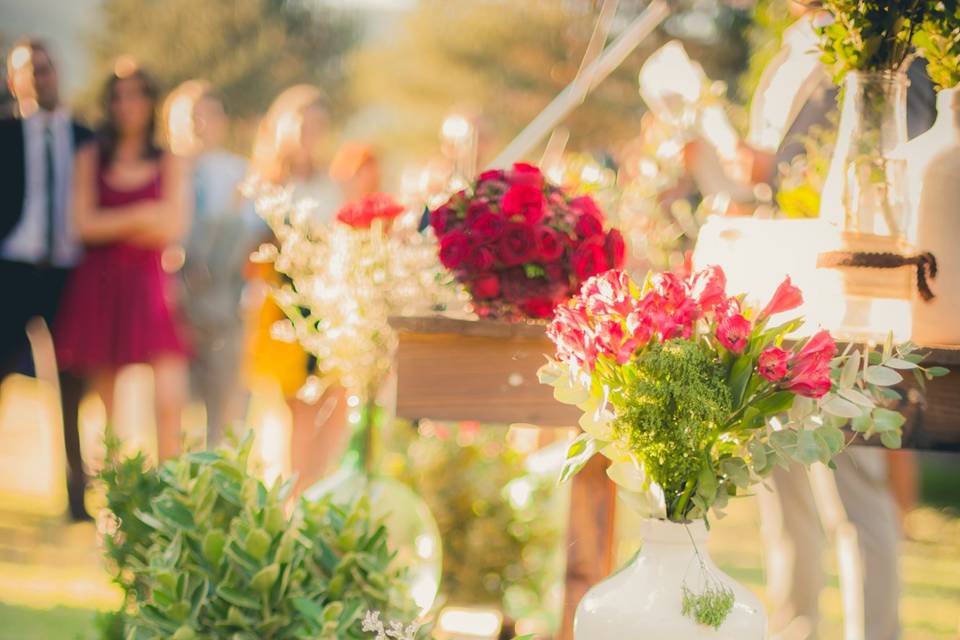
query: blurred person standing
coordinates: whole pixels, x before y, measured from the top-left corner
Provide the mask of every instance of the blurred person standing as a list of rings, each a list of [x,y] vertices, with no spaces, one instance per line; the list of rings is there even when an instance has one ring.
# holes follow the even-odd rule
[[[102,93],[105,119],[97,134],[97,143],[78,152],[74,169],[73,220],[80,238],[86,247],[85,255],[69,279],[65,296],[57,317],[55,333],[58,358],[63,368],[91,379],[112,421],[116,378],[121,367],[143,362],[153,367],[158,457],[162,461],[179,454],[181,415],[187,392],[187,344],[176,314],[172,276],[163,269],[162,251],[182,238],[187,230],[192,210],[188,176],[183,162],[157,145],[155,135],[158,94],[152,79],[129,58],[120,58]]]
[[[352,141],[344,144],[338,149],[331,162],[329,172],[330,177],[338,184],[345,202],[354,202],[367,195],[379,192],[381,188],[381,177],[380,162],[374,149],[371,145],[361,142]]]
[[[194,204],[194,218],[185,246],[185,259],[181,274],[181,304],[189,327],[193,354],[190,363],[190,384],[192,397],[204,403],[207,420],[207,446],[212,448],[218,445],[231,425],[242,419],[244,400],[240,382],[244,323],[241,302],[245,282],[244,272],[249,256],[267,227],[256,215],[250,202],[240,195],[240,186],[248,172],[247,160],[224,149],[228,123],[223,103],[206,81],[191,80],[182,84],[167,97],[164,112],[171,150],[191,163]]]
[[[80,258],[82,251],[71,221],[69,210],[74,153],[92,139],[92,133],[72,118],[60,99],[58,73],[46,45],[39,40],[29,39],[17,43],[7,56],[7,82],[16,102],[17,117],[0,119],[0,291],[7,308],[0,316],[0,381],[13,372],[32,373],[26,325],[34,318],[42,318],[51,328],[69,274]],[[83,467],[78,427],[78,410],[83,391],[83,380],[67,372],[61,372],[59,378],[65,451],[69,514],[75,521],[90,520],[84,504],[84,494],[87,481]]]
[[[286,316],[269,296],[268,289],[282,282],[282,277],[269,265],[262,265],[261,303],[250,343],[249,372],[254,381],[266,381],[279,387],[290,410],[292,428],[290,449],[291,469],[297,476],[295,493],[300,493],[320,478],[344,441],[347,410],[345,392],[340,387],[329,388],[318,401],[301,399],[299,392],[309,377],[317,372],[317,361],[296,344],[277,340],[272,337],[272,327]],[[290,189],[296,200],[310,199],[316,204],[315,211],[321,221],[332,222],[343,200],[339,187],[329,176],[322,159],[328,121],[323,93],[312,85],[297,85],[284,91],[276,98],[259,125],[254,147],[252,172],[260,180]]]
[[[838,91],[822,61],[813,21],[819,2],[790,0],[790,11],[797,19],[784,33],[781,49],[764,71],[751,105],[750,132],[740,150],[741,176],[748,176],[751,184],[765,184],[777,188],[778,167],[804,152],[802,137],[816,127],[832,127],[830,115],[836,108]],[[771,637],[781,640],[804,640],[818,637],[820,592],[824,581],[822,554],[825,548],[823,525],[806,470],[795,465],[787,469],[775,468],[770,479],[771,491],[759,490],[765,548]],[[868,640],[893,640],[900,636],[898,550],[900,538],[898,506],[890,487],[891,473],[889,453],[874,447],[852,447],[836,458],[835,480],[846,518],[856,528],[863,571],[864,630]],[[921,65],[915,64],[909,70],[911,85],[908,95],[908,126],[911,137],[928,130],[936,115],[934,90]],[[898,469],[905,466],[903,459],[896,459]]]

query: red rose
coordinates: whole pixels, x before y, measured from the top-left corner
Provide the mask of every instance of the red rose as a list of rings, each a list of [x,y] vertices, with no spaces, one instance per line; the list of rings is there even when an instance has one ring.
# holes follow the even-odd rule
[[[606,256],[610,268],[615,269],[621,268],[624,264],[626,248],[624,239],[620,231],[616,229],[611,229],[606,236],[605,245]]]
[[[537,251],[539,260],[546,263],[557,261],[563,255],[564,249],[563,238],[560,233],[551,227],[547,226],[542,226],[535,231],[536,235]]]
[[[468,260],[470,266],[479,271],[487,271],[494,267],[495,261],[495,255],[489,248],[480,246],[473,249]]]
[[[546,201],[542,191],[537,187],[524,184],[518,184],[510,187],[504,195],[501,204],[501,209],[505,217],[522,216],[528,224],[533,225],[541,221],[545,215]]]
[[[602,244],[597,240],[590,240],[584,242],[575,250],[571,260],[573,271],[577,278],[582,281],[592,276],[607,270],[609,266],[606,259],[606,253]]]
[[[548,318],[552,316],[555,305],[553,301],[547,298],[535,297],[524,301],[521,307],[525,314],[530,317],[539,319],[544,318]]]
[[[505,172],[502,170],[488,170],[480,173],[477,179],[478,184],[481,183],[491,181],[501,181],[505,179]]]
[[[603,225],[600,219],[590,215],[585,214],[578,217],[576,222],[575,229],[576,234],[581,238],[586,239],[594,238],[603,234]]]
[[[467,236],[461,231],[455,230],[441,237],[439,248],[439,257],[442,264],[449,269],[457,269],[463,265],[469,254],[470,250],[470,242]]]
[[[603,212],[592,197],[584,195],[572,199],[569,204],[574,211],[583,215],[587,215],[596,219],[602,224],[605,219]]]
[[[468,214],[467,224],[473,234],[479,238],[482,242],[490,242],[499,238],[503,233],[505,222],[501,217],[489,210],[488,210],[470,219]]]
[[[508,179],[511,184],[532,186],[538,190],[541,190],[544,184],[544,176],[538,167],[525,163],[514,163]]]
[[[555,262],[544,265],[545,275],[548,282],[556,284],[560,284],[568,288],[569,286],[569,278],[563,264]]]
[[[507,223],[498,244],[498,251],[501,261],[508,266],[514,266],[523,264],[533,259],[536,248],[536,242],[532,228],[527,225],[518,223]]]
[[[474,279],[471,289],[474,298],[479,299],[491,299],[497,297],[500,292],[500,283],[499,279],[496,275],[489,273],[483,273]]]
[[[454,214],[451,210],[448,205],[445,204],[430,212],[430,224],[438,238],[446,232]]]

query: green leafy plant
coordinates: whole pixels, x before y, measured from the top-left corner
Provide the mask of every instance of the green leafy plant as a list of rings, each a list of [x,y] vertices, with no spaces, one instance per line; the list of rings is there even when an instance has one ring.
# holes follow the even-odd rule
[[[950,89],[960,85],[960,2],[956,0],[929,0],[926,16],[914,40],[919,50],[928,62],[927,70],[931,78],[937,86],[943,89]]]
[[[115,576],[125,590],[125,637],[130,640],[190,639],[277,640],[308,638],[335,640],[362,638],[361,619],[366,610],[381,610],[399,618],[412,619],[416,613],[387,544],[385,527],[372,520],[366,497],[350,505],[337,505],[328,500],[298,503],[289,517],[284,508],[288,486],[278,481],[268,488],[249,471],[252,436],[248,436],[237,449],[187,454],[156,469],[148,468],[142,456],[111,461],[103,474],[116,527],[107,537],[107,554],[113,563]]]
[[[822,61],[833,70],[838,81],[849,71],[900,71],[911,52],[913,37],[922,23],[928,4],[926,0],[905,0],[897,2],[886,0],[824,0],[823,7],[827,13],[821,14],[817,22],[821,37]]]
[[[507,443],[507,428],[473,423],[454,424],[422,422],[419,432],[400,420],[385,432],[389,453],[384,457],[387,473],[411,487],[426,501],[438,524],[443,544],[443,574],[441,585],[443,596],[453,604],[481,604],[498,606],[511,619],[538,619],[546,628],[558,626],[559,593],[551,588],[563,575],[562,537],[564,514],[561,495],[551,474],[531,475],[525,468],[525,456]]]

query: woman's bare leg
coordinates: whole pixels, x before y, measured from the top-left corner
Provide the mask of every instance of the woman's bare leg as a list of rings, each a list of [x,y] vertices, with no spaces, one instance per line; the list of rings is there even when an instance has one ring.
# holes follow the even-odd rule
[[[180,452],[182,413],[187,400],[188,390],[188,369],[186,360],[180,356],[160,356],[152,363],[155,386],[155,403],[157,434],[157,447],[158,457],[161,462],[177,456]]]
[[[346,430],[347,418],[346,394],[342,388],[335,387],[328,390],[320,400],[313,404],[294,399],[288,399],[292,419],[291,442],[291,469],[298,476],[293,494],[297,495],[321,478],[327,470],[329,463],[341,450]]]

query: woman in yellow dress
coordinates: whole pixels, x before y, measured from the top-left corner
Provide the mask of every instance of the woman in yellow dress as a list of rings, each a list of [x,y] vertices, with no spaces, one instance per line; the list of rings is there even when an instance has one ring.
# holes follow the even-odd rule
[[[273,326],[286,316],[267,293],[257,312],[250,340],[248,374],[254,384],[266,381],[279,386],[290,410],[292,424],[290,450],[292,471],[297,475],[295,493],[299,493],[319,479],[344,442],[347,411],[345,392],[339,387],[329,388],[320,399],[313,401],[301,398],[299,393],[310,376],[316,373],[316,361],[297,344],[274,339],[271,334]],[[254,147],[252,169],[258,179],[291,189],[295,198],[310,198],[318,203],[317,215],[326,221],[331,221],[342,200],[338,185],[331,180],[321,159],[328,122],[323,93],[312,85],[297,85],[286,90],[277,97],[259,125]],[[257,265],[257,277],[268,285],[278,285],[283,279],[270,265]],[[270,287],[259,287],[264,292]]]

